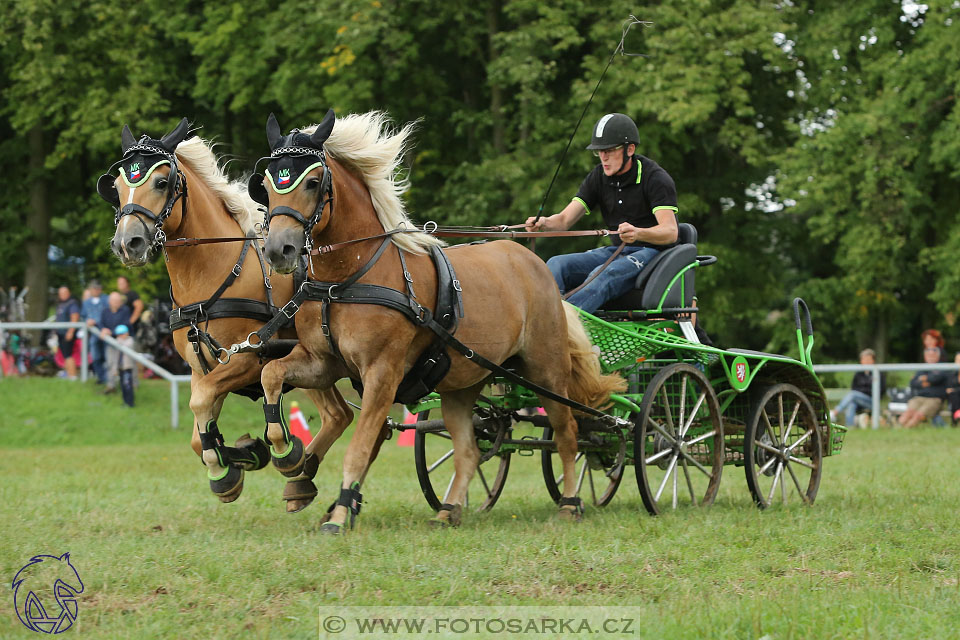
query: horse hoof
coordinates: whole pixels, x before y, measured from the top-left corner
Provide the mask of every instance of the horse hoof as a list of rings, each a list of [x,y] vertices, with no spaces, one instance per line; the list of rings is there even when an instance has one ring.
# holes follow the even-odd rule
[[[462,521],[462,506],[458,504],[454,505],[444,504],[437,516],[429,521],[431,526],[439,528],[454,528],[459,527]],[[442,512],[447,512],[447,518],[441,517]]]
[[[325,522],[320,528],[320,533],[328,535],[342,535],[344,528],[343,526],[330,522]]]
[[[583,512],[575,507],[564,506],[559,508],[558,515],[560,520],[571,522],[581,522],[583,517]]]
[[[241,436],[235,443],[236,448],[245,450],[248,454],[252,455],[255,461],[247,470],[260,470],[266,466],[270,458],[270,454],[269,447],[263,439],[259,438],[254,439],[248,433]]]
[[[311,479],[301,479],[299,480],[289,480],[285,486],[283,493],[283,498],[286,502],[286,509],[287,513],[295,513],[300,511],[307,507],[313,500],[318,492],[317,488]]]
[[[303,443],[298,436],[291,436],[291,441],[285,453],[278,457],[275,453],[271,456],[273,464],[282,475],[289,478],[293,478],[302,474],[304,467],[305,460]]]
[[[218,498],[222,503],[230,503],[236,500],[240,495],[243,489],[244,473],[243,469],[232,467],[228,467],[225,474],[217,479],[209,478],[211,490]]]

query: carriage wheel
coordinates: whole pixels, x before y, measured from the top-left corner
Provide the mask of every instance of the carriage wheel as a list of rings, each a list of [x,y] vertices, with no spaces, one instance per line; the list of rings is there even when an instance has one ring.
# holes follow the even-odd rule
[[[665,367],[651,381],[645,390],[635,430],[634,459],[638,487],[645,507],[653,515],[683,506],[706,506],[712,503],[718,491],[724,459],[724,438],[717,395],[700,369],[684,363],[675,363]]]
[[[613,498],[620,484],[623,474],[623,464],[616,465],[617,452],[610,453],[578,452],[575,459],[576,481],[576,494],[596,507],[606,506]],[[558,503],[562,495],[563,471],[561,462],[556,451],[542,450],[541,455],[542,472],[548,493],[554,502]],[[553,428],[545,427],[543,433],[543,440],[553,440]]]
[[[437,512],[447,498],[455,476],[451,438],[447,432],[441,428],[428,431],[417,431],[415,435],[415,463],[418,478],[422,492],[428,503]],[[480,463],[470,486],[476,488],[479,484],[481,501],[474,511],[486,511],[493,507],[503,490],[510,464],[510,453],[494,455],[490,460]],[[426,420],[430,412],[422,412],[418,417],[418,423]],[[469,506],[470,497],[468,489],[467,502],[464,506],[465,511]]]
[[[789,384],[777,384],[766,389],[752,407],[745,434],[744,451],[747,484],[756,503],[760,508],[766,508],[779,498],[785,505],[790,500],[812,505],[818,490],[822,469],[822,443],[816,413],[807,397],[799,388]]]

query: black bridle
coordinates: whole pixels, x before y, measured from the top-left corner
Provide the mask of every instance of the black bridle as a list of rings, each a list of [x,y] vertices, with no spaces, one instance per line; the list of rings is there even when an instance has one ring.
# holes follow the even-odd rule
[[[268,234],[271,220],[277,216],[286,216],[292,218],[302,225],[304,236],[304,253],[310,254],[313,247],[312,233],[315,226],[321,220],[324,208],[329,203],[332,216],[334,199],[331,174],[324,150],[297,146],[289,146],[275,149],[270,156],[263,157],[258,160],[255,167],[264,161],[270,162],[284,156],[306,158],[315,158],[318,165],[323,169],[317,202],[309,218],[293,208],[282,205],[269,210],[269,198],[267,189],[264,185],[265,176],[255,172],[248,181],[248,193],[255,202],[267,208],[263,225],[264,235]],[[305,172],[290,190],[296,188],[300,181],[306,178]],[[275,184],[271,185],[276,190]],[[271,174],[271,184],[273,179]]]
[[[150,237],[150,231],[143,217],[148,219],[154,224],[155,234],[149,250],[162,249],[167,237],[162,226],[171,213],[178,200],[183,199],[183,213],[186,213],[187,191],[187,183],[184,175],[178,166],[176,155],[159,146],[145,142],[145,136],[140,142],[128,148],[121,159],[109,167],[108,171],[98,179],[97,190],[99,195],[115,209],[115,226],[118,226],[123,217],[131,215],[142,225],[145,236]],[[161,211],[156,213],[136,203],[130,203],[121,206],[119,195],[112,172],[137,152],[161,156],[165,159],[154,164],[150,171],[165,160],[171,168],[168,178],[166,200]]]

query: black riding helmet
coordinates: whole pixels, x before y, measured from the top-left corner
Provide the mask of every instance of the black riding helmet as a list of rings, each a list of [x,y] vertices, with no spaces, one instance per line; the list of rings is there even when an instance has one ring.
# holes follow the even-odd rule
[[[632,144],[639,145],[639,132],[636,124],[629,116],[619,113],[610,113],[599,119],[594,127],[592,135],[591,142],[585,149],[597,151]],[[624,151],[621,172],[626,166],[630,158]]]
[[[629,116],[619,113],[610,113],[599,119],[594,127],[590,144],[585,149],[590,150],[598,150],[609,149],[620,145],[633,144],[639,145],[639,132],[636,124]]]

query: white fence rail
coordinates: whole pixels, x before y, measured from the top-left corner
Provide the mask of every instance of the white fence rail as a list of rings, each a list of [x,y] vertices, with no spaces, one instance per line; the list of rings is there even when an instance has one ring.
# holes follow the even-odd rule
[[[882,394],[880,387],[880,372],[897,371],[916,371],[925,370],[948,371],[959,371],[956,363],[937,363],[933,364],[921,363],[908,363],[906,364],[876,364],[872,365],[852,364],[828,364],[814,365],[814,369],[817,373],[834,372],[851,372],[868,371],[872,372],[872,389],[871,397],[872,407],[871,411],[872,429],[878,429],[881,412],[880,402]]]
[[[191,376],[173,374],[140,353],[126,346],[120,344],[111,336],[97,336],[100,340],[127,355],[140,364],[149,369],[170,383],[171,428],[179,428],[179,383],[190,383]],[[88,377],[88,366],[89,340],[88,329],[83,322],[17,322],[15,323],[0,323],[0,343],[4,342],[4,331],[16,329],[21,330],[66,329],[72,328],[83,329],[81,352],[81,381],[86,381]]]

